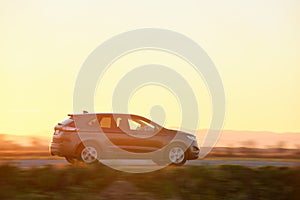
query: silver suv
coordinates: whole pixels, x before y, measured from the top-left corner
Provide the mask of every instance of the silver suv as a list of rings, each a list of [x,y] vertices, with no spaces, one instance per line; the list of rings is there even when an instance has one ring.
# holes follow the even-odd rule
[[[122,158],[131,159],[151,159],[156,163],[160,165],[174,164],[175,165],[182,165],[188,160],[198,159],[199,149],[195,135],[179,131],[167,129],[148,119],[140,116],[127,114],[97,113],[85,113],[83,114],[70,114],[69,118],[55,126],[52,141],[50,147],[51,155],[56,155],[65,157],[68,162],[72,163],[80,161],[88,164],[98,162],[99,159],[118,159]]]

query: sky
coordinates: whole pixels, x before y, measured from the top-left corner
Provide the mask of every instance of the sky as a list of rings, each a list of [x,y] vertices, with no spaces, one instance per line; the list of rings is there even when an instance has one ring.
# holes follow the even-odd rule
[[[206,1],[196,0],[178,1],[174,0],[88,1],[28,1],[0,0],[0,89],[1,93],[0,108],[0,133],[19,135],[52,135],[54,125],[67,118],[67,114],[73,112],[73,93],[76,79],[82,65],[91,52],[100,44],[113,36],[124,32],[141,28],[158,28],[171,30],[185,35],[199,44],[213,61],[218,70],[223,82],[226,98],[226,117],[223,128],[233,130],[269,131],[278,132],[300,132],[300,92],[299,88],[300,62],[300,0],[254,0],[250,1],[230,0],[225,1],[219,0]],[[105,86],[105,80],[110,83],[105,90],[108,94],[105,98],[109,99],[115,83],[126,71],[119,71],[121,65],[128,69],[133,66],[152,63],[162,63],[179,70],[194,88],[201,90],[197,95],[201,114],[199,129],[208,128],[212,117],[210,96],[204,83],[190,69],[189,64],[169,53],[148,50],[129,54],[113,63],[110,69],[113,73],[107,75],[99,84]],[[166,109],[168,122],[164,125],[175,128],[181,120],[179,104],[174,95],[158,86],[148,86],[134,92],[128,106],[130,111],[148,117],[151,106],[158,103]],[[97,104],[102,97],[97,89],[95,93],[95,111],[110,111],[106,106]]]

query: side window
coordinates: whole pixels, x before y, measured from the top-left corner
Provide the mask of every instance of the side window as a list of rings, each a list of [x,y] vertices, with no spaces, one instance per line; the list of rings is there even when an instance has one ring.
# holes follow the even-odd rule
[[[91,120],[88,122],[89,127],[90,126],[95,126],[98,122],[99,121],[95,118]]]
[[[128,119],[124,117],[118,117],[116,120],[116,126],[120,129],[124,131],[128,131],[130,129],[128,121]]]
[[[139,128],[139,130],[148,131],[154,131],[155,130],[155,126],[152,124],[142,120],[138,120],[138,121],[141,125]]]
[[[111,117],[102,117],[102,119],[100,121],[100,127],[103,128],[111,128]]]
[[[155,130],[155,126],[152,124],[142,120],[138,119],[128,119],[129,125],[129,129],[132,130],[141,131],[145,131],[150,132],[148,131],[153,131]]]
[[[141,132],[147,131],[147,132],[151,131],[152,133],[155,129],[155,126],[152,124],[147,122],[140,119],[131,118],[123,117],[118,117],[116,120],[116,127],[117,127],[123,131],[136,131]]]
[[[116,120],[116,126],[119,127],[120,127],[120,125],[122,118],[120,117],[119,116]]]
[[[141,126],[141,124],[137,122],[130,119],[128,119],[129,125],[130,130],[138,130]]]

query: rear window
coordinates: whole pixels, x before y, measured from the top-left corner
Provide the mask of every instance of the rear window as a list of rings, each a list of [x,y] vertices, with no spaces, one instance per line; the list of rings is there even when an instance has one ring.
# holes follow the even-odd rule
[[[64,126],[75,127],[75,124],[73,119],[69,118],[70,119],[67,119],[63,121],[60,123],[59,124]]]

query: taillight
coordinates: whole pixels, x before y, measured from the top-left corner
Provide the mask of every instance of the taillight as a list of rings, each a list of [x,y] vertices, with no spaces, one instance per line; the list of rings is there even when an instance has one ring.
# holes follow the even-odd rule
[[[62,127],[61,130],[65,132],[76,132],[80,130],[78,128],[70,127],[66,126],[68,127]]]
[[[68,132],[70,133],[75,132],[75,133],[79,131],[79,129],[74,127],[66,126],[57,125],[54,127],[55,133],[54,131],[54,135],[59,136],[60,136],[64,133]]]
[[[54,133],[54,135],[59,135],[60,134],[60,130],[56,129]]]

